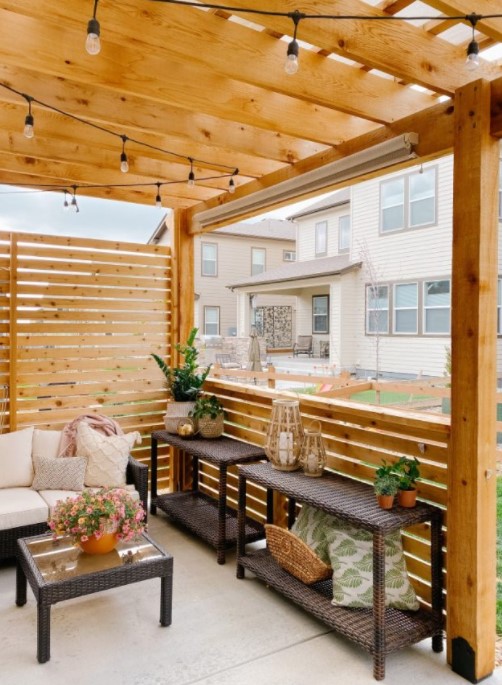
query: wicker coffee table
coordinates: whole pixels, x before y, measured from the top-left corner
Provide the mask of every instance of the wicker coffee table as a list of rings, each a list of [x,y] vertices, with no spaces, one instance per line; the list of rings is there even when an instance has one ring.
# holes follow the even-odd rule
[[[61,601],[157,577],[161,577],[160,622],[163,627],[171,624],[173,558],[159,547],[149,536],[143,533],[138,541],[118,544],[116,550],[103,555],[87,555],[74,546],[70,537],[64,536],[53,540],[51,534],[18,540],[16,604],[23,607],[27,599],[27,581],[29,582],[37,601],[38,618],[37,657],[40,664],[50,660],[50,606]]]

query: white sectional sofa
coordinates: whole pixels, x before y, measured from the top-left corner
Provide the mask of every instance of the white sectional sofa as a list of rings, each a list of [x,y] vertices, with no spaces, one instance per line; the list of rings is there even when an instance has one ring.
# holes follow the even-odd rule
[[[42,533],[48,529],[47,522],[50,510],[58,500],[73,496],[86,487],[124,487],[137,495],[147,513],[148,467],[131,457],[129,451],[139,434],[131,433],[125,436],[104,436],[86,426],[81,429],[79,425],[77,441],[77,457],[59,457],[61,432],[27,428],[0,436],[0,559],[14,557],[16,553],[17,539]]]

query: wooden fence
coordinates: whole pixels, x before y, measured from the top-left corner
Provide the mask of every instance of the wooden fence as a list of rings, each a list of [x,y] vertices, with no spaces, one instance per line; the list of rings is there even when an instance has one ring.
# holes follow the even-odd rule
[[[171,279],[171,257],[169,248],[108,241],[14,233],[0,233],[0,385],[8,389],[7,415],[3,430],[14,430],[31,425],[47,429],[59,429],[81,413],[99,413],[116,419],[125,431],[138,430],[145,438],[134,455],[141,460],[149,461],[150,432],[163,426],[166,398],[162,375],[149,355],[154,351],[169,359]]]

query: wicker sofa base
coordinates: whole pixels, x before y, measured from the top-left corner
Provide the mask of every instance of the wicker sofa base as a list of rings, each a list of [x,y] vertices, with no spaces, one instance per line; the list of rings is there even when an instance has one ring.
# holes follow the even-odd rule
[[[3,530],[0,530],[0,560],[5,559],[15,558],[17,554],[17,539],[22,538],[29,537],[42,534],[48,530],[47,521],[37,523]],[[133,484],[138,493],[146,514],[148,511],[148,466],[141,463],[130,456],[126,472],[126,480],[128,484]]]

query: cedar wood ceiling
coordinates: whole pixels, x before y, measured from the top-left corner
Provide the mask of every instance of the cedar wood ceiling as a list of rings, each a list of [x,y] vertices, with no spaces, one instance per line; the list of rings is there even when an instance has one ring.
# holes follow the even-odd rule
[[[300,21],[297,38],[311,45],[300,49],[300,69],[291,77],[282,69],[293,26],[291,19],[205,10],[145,0],[100,0],[97,14],[101,27],[101,53],[90,57],[84,48],[88,18],[92,17],[93,0],[15,0],[0,2],[0,81],[62,110],[160,148],[206,162],[194,164],[195,178],[219,174],[218,164],[238,168],[236,198],[410,130],[420,134],[419,152],[426,159],[452,148],[452,99],[456,89],[479,77],[493,81],[494,102],[498,102],[501,67],[485,60],[475,73],[465,68],[465,49],[471,37],[470,24],[433,20],[424,22],[344,20]],[[34,104],[35,138],[25,139],[22,130],[28,104],[20,97],[0,87],[0,183],[79,185],[78,193],[152,205],[156,187],[84,189],[86,184],[150,183],[186,180],[189,169],[188,161],[128,143],[129,174],[119,172],[120,140]],[[233,7],[329,14],[369,15],[386,13],[399,15],[484,14],[501,12],[500,0],[361,1],[231,0]],[[178,210],[213,206],[227,199],[228,178],[197,182],[192,188],[184,182],[162,187],[163,206]],[[475,30],[481,50],[502,41],[502,18],[480,21]],[[493,129],[502,129],[494,110]]]

